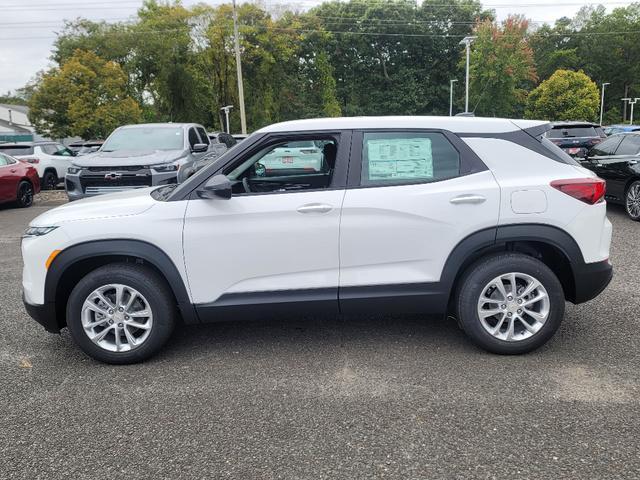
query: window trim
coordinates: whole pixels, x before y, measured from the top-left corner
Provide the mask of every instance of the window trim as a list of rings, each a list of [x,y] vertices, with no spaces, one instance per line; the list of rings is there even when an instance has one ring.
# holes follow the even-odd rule
[[[283,192],[253,192],[234,196],[231,198],[264,195],[276,195],[339,190],[344,190],[347,186],[347,176],[352,145],[352,130],[319,130],[318,131],[280,132],[268,133],[258,137],[250,144],[246,145],[244,149],[232,150],[238,154],[232,156],[222,164],[215,162],[208,168],[209,172],[202,180],[189,191],[175,198],[170,198],[169,201],[176,201],[184,199],[201,199],[197,195],[197,190],[203,186],[212,176],[220,174],[236,165],[241,163],[265,148],[286,141],[312,140],[320,138],[331,138],[336,141],[338,148],[336,159],[336,166],[328,188],[285,191]]]
[[[469,146],[461,138],[445,129],[396,128],[355,129],[352,138],[352,143],[347,185],[348,189],[361,188],[378,188],[407,186],[425,184],[433,184],[465,176],[487,170],[488,168]],[[452,177],[431,180],[423,179],[412,181],[389,182],[381,184],[362,185],[361,179],[362,164],[364,160],[363,153],[364,133],[422,133],[441,134],[459,154],[460,162],[459,174]]]

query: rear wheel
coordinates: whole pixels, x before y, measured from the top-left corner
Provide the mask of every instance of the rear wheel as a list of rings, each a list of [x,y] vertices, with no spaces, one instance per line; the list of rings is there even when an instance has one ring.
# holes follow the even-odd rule
[[[515,253],[504,253],[479,261],[466,272],[458,291],[457,308],[459,322],[465,332],[480,347],[491,352],[501,354],[519,354],[528,352],[541,346],[551,338],[559,326],[564,315],[564,305],[565,301],[562,286],[553,272],[542,262],[532,257]]]
[[[47,170],[44,174],[42,181],[42,189],[47,190],[52,190],[56,188],[58,183],[58,178],[56,172],[51,170]]]
[[[28,181],[24,180],[19,183],[17,193],[16,203],[18,207],[23,208],[29,207],[33,204],[34,192],[33,185]]]
[[[142,266],[127,264],[111,264],[97,269],[85,276],[72,291],[67,306],[67,322],[72,338],[85,353],[98,360],[114,364],[129,364],[146,360],[156,353],[167,341],[173,330],[175,314],[175,307],[172,294],[164,281],[153,271]]]
[[[634,181],[629,187],[626,194],[625,199],[625,207],[628,215],[632,220],[636,221],[640,221],[640,181]]]

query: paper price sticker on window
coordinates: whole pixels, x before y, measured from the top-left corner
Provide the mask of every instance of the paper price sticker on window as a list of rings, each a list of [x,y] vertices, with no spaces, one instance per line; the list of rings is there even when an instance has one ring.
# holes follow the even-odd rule
[[[367,150],[369,173],[369,180],[398,179],[416,179],[433,178],[433,163],[431,139],[427,138],[405,138],[401,139],[379,139],[367,141]]]

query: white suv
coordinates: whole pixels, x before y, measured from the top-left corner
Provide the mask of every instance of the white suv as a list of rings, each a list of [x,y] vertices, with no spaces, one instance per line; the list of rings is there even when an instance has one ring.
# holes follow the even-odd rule
[[[71,160],[74,155],[72,151],[60,143],[48,141],[40,141],[36,142],[4,143],[0,144],[0,153],[5,153],[24,162],[32,164],[37,170],[42,189],[53,189],[64,180],[67,170],[71,164]]]
[[[193,323],[307,313],[414,312],[454,316],[471,339],[485,350],[505,354],[523,353],[541,346],[553,335],[563,318],[565,300],[578,304],[596,297],[607,285],[613,273],[608,259],[612,227],[606,216],[603,181],[582,167],[542,136],[549,127],[547,122],[455,117],[325,118],[288,122],[263,128],[182,184],[155,187],[79,201],[48,211],[31,222],[22,242],[24,302],[30,315],[53,333],[67,326],[73,338],[87,354],[108,363],[129,363],[147,359],[167,341],[176,322]],[[260,161],[277,150],[305,140],[323,146],[322,169],[266,169]]]

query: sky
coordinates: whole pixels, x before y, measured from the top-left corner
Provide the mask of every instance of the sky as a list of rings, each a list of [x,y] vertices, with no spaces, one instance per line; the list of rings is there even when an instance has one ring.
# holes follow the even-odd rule
[[[65,21],[81,17],[93,20],[122,21],[131,18],[142,4],[142,0],[0,0],[0,94],[22,87],[40,70],[45,69],[50,65],[49,57],[56,32],[60,31]],[[553,23],[556,19],[565,16],[572,17],[582,6],[591,3],[578,0],[487,0],[482,2],[485,7],[494,10],[498,19],[502,19],[511,13],[523,14],[532,21]],[[605,5],[608,10],[631,3],[617,0],[601,0],[598,4]],[[223,0],[205,0],[201,2],[194,0],[182,0],[185,6],[201,3],[223,3]],[[314,5],[314,0],[304,0],[306,6]],[[281,3],[294,4],[296,0],[282,0]],[[268,7],[272,0],[267,0]]]

